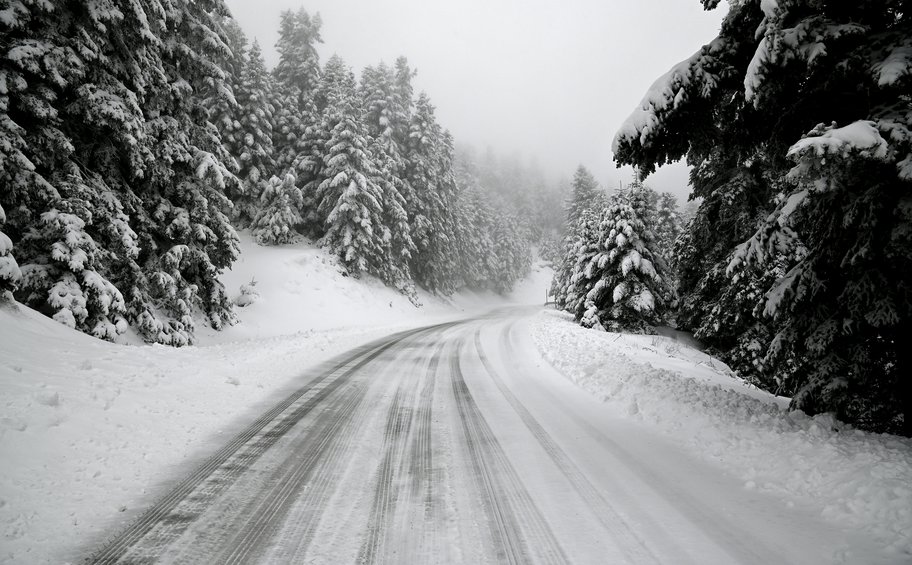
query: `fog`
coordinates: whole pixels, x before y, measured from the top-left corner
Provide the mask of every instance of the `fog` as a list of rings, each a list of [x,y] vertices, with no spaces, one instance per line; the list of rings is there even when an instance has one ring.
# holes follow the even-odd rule
[[[418,71],[415,91],[426,90],[436,107],[440,123],[451,131],[458,142],[535,162],[551,176],[569,178],[578,164],[584,164],[609,188],[632,179],[632,169],[615,169],[610,148],[614,134],[656,78],[716,36],[725,8],[705,13],[699,0],[462,0],[456,1],[392,0],[226,0],[249,39],[258,38],[270,67],[278,61],[275,48],[280,11],[304,7],[312,14],[319,12],[323,18],[321,62],[338,53],[358,74],[363,67],[405,55]],[[654,189],[672,191],[683,200],[688,192],[686,166],[678,164],[664,167],[646,180]]]

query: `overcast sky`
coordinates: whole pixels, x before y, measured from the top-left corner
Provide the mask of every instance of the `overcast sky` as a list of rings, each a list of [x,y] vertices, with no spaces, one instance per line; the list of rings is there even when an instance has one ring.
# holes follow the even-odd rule
[[[392,64],[397,56],[404,54],[418,71],[415,91],[426,90],[436,107],[439,121],[454,134],[458,142],[470,143],[482,151],[489,146],[501,154],[521,154],[525,159],[534,158],[549,175],[569,177],[580,162],[590,168],[604,185],[617,186],[618,180],[630,181],[630,170],[615,170],[611,150],[611,138],[654,80],[716,36],[725,8],[706,13],[697,0],[309,0],[226,0],[230,8],[249,38],[258,38],[270,66],[278,59],[274,49],[280,11],[302,7],[323,17],[321,59],[323,63],[335,52],[357,71],[382,60]],[[686,168],[679,164],[659,171],[646,181],[655,188],[686,196]]]

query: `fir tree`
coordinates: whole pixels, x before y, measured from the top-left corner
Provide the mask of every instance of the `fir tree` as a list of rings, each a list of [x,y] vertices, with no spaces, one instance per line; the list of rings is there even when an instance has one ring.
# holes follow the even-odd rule
[[[670,192],[662,192],[659,196],[656,214],[655,234],[657,251],[667,265],[673,267],[676,263],[674,250],[676,242],[683,230],[683,223],[676,199]]]
[[[369,154],[372,161],[374,170],[373,181],[380,191],[383,211],[382,216],[383,233],[382,238],[386,260],[380,275],[382,279],[402,291],[414,301],[417,301],[417,295],[413,288],[409,263],[416,248],[411,238],[405,199],[400,192],[403,182],[396,174],[397,166],[392,157],[386,152],[386,148],[380,140],[375,139],[371,143]]]
[[[563,259],[555,267],[555,272],[550,291],[555,298],[556,305],[560,308],[565,308],[567,304],[567,294],[576,259],[573,250],[578,235],[576,229],[584,211],[594,209],[600,211],[604,204],[600,197],[601,191],[593,176],[584,166],[580,165],[575,172],[571,185],[571,195],[566,204],[567,215],[566,215]]]
[[[308,100],[301,117],[304,127],[295,158],[291,168],[297,178],[297,184],[301,189],[303,201],[302,209],[303,227],[305,232],[315,238],[322,237],[325,228],[324,223],[325,218],[320,215],[319,194],[318,188],[325,179],[323,175],[324,161],[331,128],[330,115],[323,116],[319,113],[313,100]]]
[[[582,213],[573,231],[572,243],[568,248],[565,261],[572,266],[568,271],[567,281],[560,281],[561,287],[556,290],[555,294],[558,298],[558,306],[567,311],[575,314],[586,310],[585,303],[586,296],[592,287],[597,281],[597,274],[590,268],[598,264],[592,260],[600,253],[599,236],[599,221],[604,209],[586,209]]]
[[[571,187],[572,192],[566,206],[567,212],[567,225],[572,225],[576,224],[581,216],[583,211],[590,208],[597,203],[597,197],[600,191],[598,184],[588,170],[581,164],[574,174]]]
[[[434,116],[434,109],[427,95],[423,93],[419,96],[410,126],[410,141],[407,159],[407,180],[410,191],[406,199],[409,205],[409,215],[416,252],[413,260],[412,271],[421,285],[433,291],[448,294],[454,290],[453,274],[456,266],[453,258],[447,251],[454,231],[453,218],[448,209],[455,191],[455,182],[452,170],[453,141],[448,133],[442,131]]]
[[[258,243],[266,245],[280,245],[294,242],[298,236],[296,229],[303,221],[300,212],[303,202],[301,191],[296,185],[295,176],[289,173],[282,179],[274,176],[270,179],[260,197],[260,201],[255,215],[251,225],[251,231],[256,238]]]
[[[61,5],[30,4],[2,19],[0,74],[7,87],[0,96],[0,146],[4,163],[0,203],[9,214],[6,232],[14,243],[23,278],[15,297],[67,323],[110,340],[126,326],[119,321],[122,297],[125,316],[147,339],[180,345],[192,340],[194,310],[204,312],[216,328],[234,318],[216,274],[236,257],[236,237],[223,211],[231,207],[222,193],[231,176],[231,158],[222,145],[204,97],[219,93],[230,99],[231,91],[217,62],[228,51],[220,21],[228,13],[221,1],[171,5],[149,14],[139,10],[87,10],[81,3]]]
[[[288,10],[282,13],[280,19],[279,38],[275,47],[279,53],[279,62],[274,70],[275,90],[272,100],[275,118],[273,134],[274,157],[277,172],[293,169],[300,182],[304,182],[295,164],[298,155],[304,151],[302,146],[306,129],[314,124],[319,118],[309,111],[308,104],[313,102],[321,80],[321,71],[316,44],[323,42],[319,32],[323,22],[318,14],[312,17],[303,8],[296,12]]]
[[[381,272],[384,263],[383,194],[373,180],[376,174],[370,159],[360,108],[355,99],[354,89],[346,82],[338,84],[329,92],[327,118],[326,122],[332,126],[324,160],[324,179],[318,187],[320,212],[325,218],[326,231],[323,240],[338,254],[347,268],[354,274],[365,272]]]
[[[302,7],[296,12],[289,10],[283,11],[280,17],[279,38],[276,44],[276,49],[279,54],[279,60],[274,71],[277,82],[286,92],[290,98],[290,104],[293,108],[301,109],[319,82],[320,76],[319,55],[316,50],[316,43],[322,43],[320,32],[322,21],[319,14],[312,16]]]
[[[577,298],[574,314],[584,327],[600,326],[614,330],[647,331],[662,320],[662,311],[667,294],[662,278],[656,268],[651,238],[645,224],[638,216],[635,207],[630,203],[629,196],[636,196],[635,192],[617,200],[602,211],[595,234],[595,253],[576,262],[579,272],[574,275],[574,293]]]
[[[21,271],[13,254],[13,244],[9,237],[0,230],[0,302],[8,301],[12,299],[12,292],[16,289],[21,278]],[[0,228],[6,222],[6,215],[1,205],[0,207]]]
[[[236,190],[229,190],[228,195],[234,205],[233,212],[235,222],[242,226],[249,225],[253,219],[262,193],[266,190],[277,167],[273,158],[274,108],[271,97],[275,87],[271,76],[267,69],[258,43],[254,42],[246,56],[235,84],[235,98],[238,104],[232,130],[228,136],[223,133],[223,142],[238,164],[237,175],[239,182]]]
[[[900,336],[912,313],[908,236],[912,221],[902,197],[912,177],[909,168],[912,141],[908,94],[912,78],[909,59],[900,55],[908,49],[909,12],[902,2],[825,3],[797,1],[732,4],[718,37],[659,81],[615,138],[617,160],[652,170],[656,165],[684,156],[695,166],[691,177],[696,196],[704,198],[688,237],[697,266],[682,266],[681,284],[686,300],[697,305],[692,320],[717,307],[722,296],[747,296],[746,292],[728,292],[733,285],[746,291],[765,280],[767,285],[755,304],[745,304],[738,332],[753,332],[759,317],[773,338],[760,341],[765,369],[780,376],[780,393],[793,395],[793,406],[811,413],[829,411],[867,428],[912,433],[912,386],[906,377],[912,361],[901,345]],[[757,347],[757,341],[738,339],[737,343]],[[727,271],[731,278],[722,281],[715,273]],[[696,291],[708,299],[691,300]]]

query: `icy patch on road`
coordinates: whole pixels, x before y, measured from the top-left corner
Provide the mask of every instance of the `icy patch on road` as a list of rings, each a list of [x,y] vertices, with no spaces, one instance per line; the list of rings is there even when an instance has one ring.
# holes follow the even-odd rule
[[[758,390],[733,377],[725,364],[670,338],[598,332],[582,328],[561,312],[546,311],[531,322],[531,334],[544,359],[583,389],[602,399],[617,412],[640,421],[670,437],[711,462],[743,479],[745,487],[775,494],[788,505],[798,504],[818,509],[824,517],[847,528],[859,528],[875,536],[893,554],[903,561],[912,555],[912,440],[888,435],[871,434],[849,428],[826,414],[813,417],[786,410],[787,401]]]

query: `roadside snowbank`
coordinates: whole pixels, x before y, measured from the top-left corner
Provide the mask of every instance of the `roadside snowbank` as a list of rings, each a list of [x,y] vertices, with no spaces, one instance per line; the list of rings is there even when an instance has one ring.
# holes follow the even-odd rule
[[[289,336],[201,348],[174,349],[160,346],[123,346],[103,342],[71,330],[24,307],[14,309],[0,308],[0,388],[3,392],[0,408],[0,563],[59,563],[85,556],[76,553],[133,518],[159,494],[157,486],[181,476],[205,451],[228,441],[233,431],[251,420],[257,408],[272,403],[278,389],[290,386],[306,369],[344,351],[393,332],[390,328],[308,331]]]
[[[819,509],[824,517],[844,526],[862,529],[874,535],[891,553],[912,559],[912,439],[854,431],[826,414],[811,418],[800,412],[787,412],[787,399],[773,397],[734,378],[728,368],[721,362],[668,337],[636,336],[592,331],[576,325],[568,315],[548,310],[532,320],[530,331],[544,359],[576,384],[606,402],[613,410],[643,422],[678,441],[711,462],[741,478],[746,489],[755,489],[779,496],[789,505],[797,503]]]

